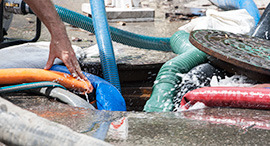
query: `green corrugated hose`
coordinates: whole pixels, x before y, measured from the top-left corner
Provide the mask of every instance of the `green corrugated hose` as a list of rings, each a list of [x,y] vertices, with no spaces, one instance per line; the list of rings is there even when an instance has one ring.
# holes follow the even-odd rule
[[[171,51],[170,40],[170,38],[153,37],[136,34],[126,31],[113,27],[109,26],[112,40],[117,42],[120,43],[131,46],[140,48],[157,50],[164,51]],[[88,17],[70,10],[59,6],[55,5],[57,11],[62,20],[63,21],[70,24],[88,31],[94,33],[94,28],[93,24],[92,19]]]
[[[184,31],[178,31],[171,37],[170,42],[172,48],[175,53],[179,55],[165,63],[161,68],[158,74],[155,83],[154,81],[153,91],[150,98],[144,107],[144,111],[149,112],[167,112],[173,110],[173,97],[177,94],[176,90],[176,86],[181,83],[182,78],[176,73],[187,73],[191,69],[197,65],[202,63],[206,61],[206,54],[199,50],[195,47],[189,42],[189,34]]]

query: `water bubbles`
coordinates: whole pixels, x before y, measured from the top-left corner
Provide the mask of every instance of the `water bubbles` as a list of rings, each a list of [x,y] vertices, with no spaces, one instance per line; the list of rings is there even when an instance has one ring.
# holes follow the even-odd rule
[[[163,79],[167,77],[167,75],[163,75],[159,78],[162,79]]]
[[[84,93],[84,94],[88,103],[90,102],[89,99],[87,92]]]
[[[69,75],[65,73],[64,76],[65,78],[69,77]]]
[[[77,76],[77,74],[76,73],[72,73],[72,77],[76,78]]]
[[[169,106],[169,103],[165,102],[164,105],[165,107]]]
[[[207,108],[207,107],[204,103],[200,102],[196,102],[194,105],[190,105],[189,101],[188,103],[187,103],[183,106],[188,107],[190,108],[186,109],[182,108],[181,107],[176,110],[178,112],[185,111],[189,110],[187,111],[191,110],[195,110]]]
[[[159,80],[156,80],[155,79],[154,84],[158,84],[159,82]]]
[[[219,83],[218,80],[217,76],[213,76],[210,82],[210,86],[218,86]]]
[[[180,73],[176,73],[175,75],[180,77],[182,78],[187,74]]]
[[[234,86],[243,87],[247,87],[254,86],[252,85],[256,82],[252,82],[254,81],[248,79],[246,76],[238,75],[234,75],[230,77],[226,76],[225,77],[224,79],[218,79],[218,76],[213,76],[211,82],[210,81],[210,86]]]

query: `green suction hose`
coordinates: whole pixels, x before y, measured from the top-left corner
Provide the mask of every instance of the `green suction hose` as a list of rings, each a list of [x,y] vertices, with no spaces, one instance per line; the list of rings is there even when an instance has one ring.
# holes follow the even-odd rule
[[[177,93],[175,89],[177,85],[181,82],[182,78],[176,73],[187,73],[191,69],[197,65],[202,63],[206,61],[206,54],[199,50],[195,47],[189,42],[189,33],[182,31],[178,31],[172,36],[170,41],[173,51],[179,55],[165,63],[161,68],[154,83],[153,90],[150,98],[144,107],[144,111],[149,112],[167,112],[173,110],[173,98]]]
[[[170,40],[170,38],[153,37],[136,34],[116,28],[109,26],[111,35],[113,41],[127,45],[140,48],[157,50],[164,51],[171,51]],[[55,5],[57,11],[62,20],[63,21],[70,24],[88,31],[94,33],[94,28],[92,19],[88,17],[70,10],[59,6]]]

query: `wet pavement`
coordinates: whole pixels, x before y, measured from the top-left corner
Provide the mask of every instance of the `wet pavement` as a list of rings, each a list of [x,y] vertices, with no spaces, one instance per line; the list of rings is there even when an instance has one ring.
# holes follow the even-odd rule
[[[148,113],[135,111],[131,112],[113,112],[93,110],[88,110],[81,108],[75,108],[61,103],[55,100],[41,96],[31,95],[18,96],[23,93],[17,93],[17,95],[1,95],[2,97],[11,101],[17,105],[47,119],[64,125],[69,127],[75,131],[81,133],[91,136],[97,132],[101,126],[101,122],[115,122],[115,125],[110,127],[105,140],[107,142],[116,145],[199,145],[270,145],[269,135],[270,137],[270,116],[269,111],[265,110],[238,109],[232,108],[206,108],[180,112],[154,113]]]
[[[243,125],[243,127],[230,125],[226,124],[218,124],[221,120],[227,116],[230,116],[225,120],[230,121],[234,114],[244,114],[244,112],[240,110],[233,111],[232,109],[228,110],[224,109],[204,109],[206,110],[201,110],[179,113],[173,113],[145,114],[141,118],[139,114],[130,115],[129,122],[129,136],[130,136],[126,142],[131,144],[148,145],[146,144],[155,145],[180,145],[178,144],[188,145],[250,145],[248,144],[268,145],[270,141],[266,138],[270,135],[270,130],[266,130],[254,128],[248,128],[251,124]],[[223,112],[228,113],[221,116],[221,119],[217,118],[211,121],[204,121],[202,117],[209,114],[214,119],[219,112]],[[269,114],[266,112],[264,112],[268,118],[265,122],[269,124]],[[263,112],[257,114],[263,117]],[[244,121],[244,118],[239,118],[243,121]],[[191,116],[198,118],[197,120]],[[240,126],[243,123],[239,122]],[[247,118],[253,118],[252,116]]]

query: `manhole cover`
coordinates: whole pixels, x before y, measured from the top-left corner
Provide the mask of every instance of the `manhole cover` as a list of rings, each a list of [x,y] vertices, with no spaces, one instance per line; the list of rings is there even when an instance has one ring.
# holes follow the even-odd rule
[[[196,47],[207,54],[211,56],[212,60],[215,60],[214,64],[230,72],[235,73],[242,74],[255,79],[262,81],[270,80],[270,41],[263,39],[251,37],[247,35],[234,34],[227,32],[215,30],[197,30],[190,33],[190,42]],[[261,74],[262,76],[257,75]]]

